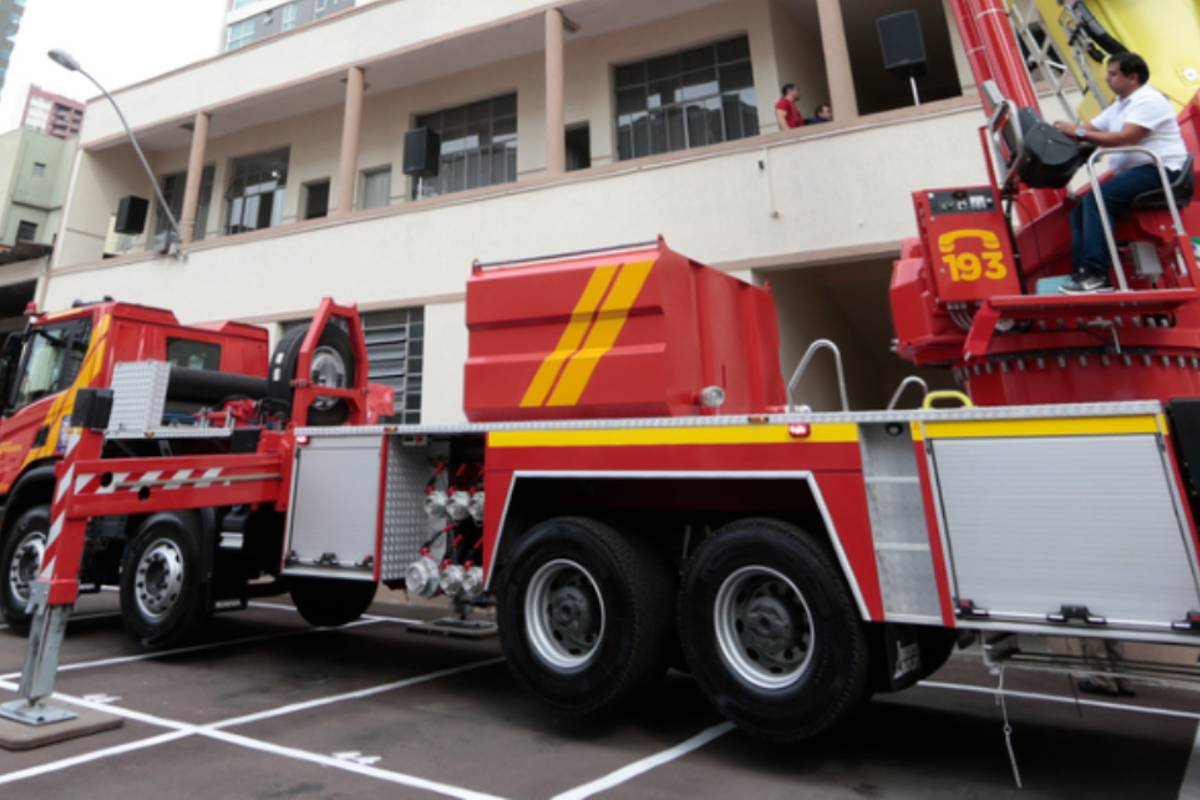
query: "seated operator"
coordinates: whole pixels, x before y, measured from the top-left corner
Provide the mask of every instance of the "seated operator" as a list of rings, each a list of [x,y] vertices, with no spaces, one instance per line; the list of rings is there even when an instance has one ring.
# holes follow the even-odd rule
[[[1067,122],[1056,122],[1057,129],[1082,141],[1102,147],[1142,146],[1161,157],[1171,182],[1178,177],[1188,155],[1173,108],[1164,96],[1148,84],[1150,70],[1143,58],[1132,52],[1114,56],[1108,61],[1107,82],[1118,99],[1090,123],[1079,127]],[[1068,294],[1113,291],[1109,279],[1109,256],[1095,197],[1090,192],[1072,212],[1072,280],[1059,289]],[[1128,211],[1134,198],[1141,193],[1162,187],[1161,179],[1152,159],[1145,153],[1118,153],[1109,158],[1114,175],[1100,186],[1110,220],[1114,220]]]

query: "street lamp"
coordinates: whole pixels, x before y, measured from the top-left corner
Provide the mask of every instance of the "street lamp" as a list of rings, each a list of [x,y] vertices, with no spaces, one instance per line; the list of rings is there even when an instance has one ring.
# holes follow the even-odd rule
[[[78,60],[64,50],[55,48],[48,51],[48,58],[69,71],[78,72],[94,84],[112,105],[125,130],[130,141],[153,187],[160,206],[170,223],[171,230],[168,234],[168,252],[177,257],[181,257],[182,231],[164,196],[141,148],[134,134],[115,99],[94,77],[84,70]]]

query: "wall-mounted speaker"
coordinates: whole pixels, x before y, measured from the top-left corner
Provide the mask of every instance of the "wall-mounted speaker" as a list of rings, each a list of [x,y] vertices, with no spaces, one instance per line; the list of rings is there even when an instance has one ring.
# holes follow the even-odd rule
[[[405,136],[403,166],[403,171],[406,175],[425,178],[436,177],[439,172],[441,152],[441,136],[436,132],[427,128],[418,128],[407,131]]]
[[[890,71],[900,71],[908,75],[923,75],[926,67],[926,55],[919,15],[915,9],[880,17],[876,21],[882,51],[884,68]]]
[[[148,208],[148,200],[138,196],[130,195],[122,198],[119,202],[115,231],[120,234],[139,234],[145,231]]]

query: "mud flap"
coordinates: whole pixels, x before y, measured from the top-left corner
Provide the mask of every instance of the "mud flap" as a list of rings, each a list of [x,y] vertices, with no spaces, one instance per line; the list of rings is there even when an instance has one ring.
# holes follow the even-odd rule
[[[921,645],[918,626],[897,624],[884,624],[883,629],[884,651],[886,658],[886,678],[888,691],[897,691],[914,685],[923,675]]]

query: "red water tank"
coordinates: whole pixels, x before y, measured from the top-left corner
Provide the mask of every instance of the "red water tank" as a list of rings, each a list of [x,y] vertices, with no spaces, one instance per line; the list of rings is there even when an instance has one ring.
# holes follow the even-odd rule
[[[763,412],[787,402],[779,361],[779,338],[774,304],[769,292],[702,265],[668,249],[661,240],[655,245],[518,265],[477,266],[467,286],[468,358],[465,369],[464,409],[471,421],[644,417]],[[717,386],[725,397],[719,406],[704,404],[702,391]]]

